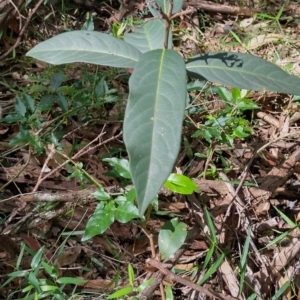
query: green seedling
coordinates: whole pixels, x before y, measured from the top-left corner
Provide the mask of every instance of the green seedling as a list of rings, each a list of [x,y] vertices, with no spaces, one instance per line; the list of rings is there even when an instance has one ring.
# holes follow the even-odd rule
[[[137,287],[135,287],[135,277],[134,270],[131,264],[129,264],[128,267],[128,274],[129,286],[123,288],[115,292],[107,297],[106,299],[114,299],[118,298],[125,299],[122,297],[135,293],[139,293],[142,291],[153,282],[154,279],[152,278],[148,280],[147,280]]]
[[[29,51],[27,55],[52,64],[62,64],[74,62],[81,62],[123,68],[132,68],[133,72],[129,81],[129,96],[124,119],[123,136],[130,160],[130,171],[132,180],[136,190],[140,217],[144,214],[148,206],[170,174],[177,157],[180,148],[182,127],[187,98],[186,75],[200,79],[249,90],[271,90],[284,93],[300,95],[300,79],[285,72],[275,65],[255,56],[249,54],[225,52],[202,54],[192,57],[186,62],[172,47],[172,28],[171,20],[172,16],[181,10],[184,0],[164,1],[164,5],[159,1],[155,2],[147,0],[147,6],[155,18],[146,22],[134,32],[125,32],[123,41],[111,35],[90,31],[80,31],[66,32],[39,44]],[[222,127],[227,126],[228,119],[223,116],[210,118],[206,125],[214,129],[207,138],[215,138],[231,144],[234,136],[242,137],[250,133],[240,127],[245,125],[238,120],[236,126],[241,128],[229,135],[223,132],[219,137],[214,126]]]

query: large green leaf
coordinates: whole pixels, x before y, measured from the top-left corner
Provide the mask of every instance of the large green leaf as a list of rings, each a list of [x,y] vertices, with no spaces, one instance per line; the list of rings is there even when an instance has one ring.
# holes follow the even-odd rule
[[[53,64],[62,64],[76,62],[82,62],[117,67],[122,67],[133,68],[138,60],[141,53],[134,47],[121,40],[110,35],[98,32],[88,31],[73,31],[60,34],[39,44],[29,51],[26,55]]]
[[[217,53],[207,53],[196,56],[189,60],[186,65],[189,75],[198,78],[222,84],[250,90],[270,90],[289,94],[300,95],[300,78],[290,75],[275,65],[261,58],[249,54],[226,52],[222,53],[215,52]]]
[[[150,0],[146,0],[148,7],[154,17],[158,17],[161,15],[160,12],[160,8],[161,8],[163,12],[167,14],[168,12],[170,0],[155,0],[157,1]],[[172,14],[174,14],[180,11],[183,5],[184,0],[173,0],[173,5]]]
[[[184,115],[186,94],[186,72],[184,63],[180,55],[176,52],[172,50],[163,50],[161,49],[148,52],[142,55],[139,60],[129,81],[130,92],[124,120],[124,139],[129,156],[130,162],[130,167],[132,178],[137,194],[140,215],[143,215],[149,204],[170,174],[179,151],[181,137],[182,125]]]
[[[149,21],[148,21],[140,27],[137,27],[134,31],[129,33],[127,31],[124,35],[124,41],[132,45],[141,52],[143,53],[147,52],[151,50],[160,49],[164,48],[165,25],[165,21],[160,19],[154,19]],[[168,47],[172,49],[172,32],[170,29],[169,34],[169,38]]]

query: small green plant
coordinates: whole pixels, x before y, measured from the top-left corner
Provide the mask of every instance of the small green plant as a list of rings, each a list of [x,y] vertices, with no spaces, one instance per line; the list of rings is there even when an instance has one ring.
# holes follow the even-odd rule
[[[64,72],[55,70],[54,73],[51,67],[49,73],[51,77],[50,81],[44,77],[38,78],[32,77],[31,80],[36,83],[25,89],[24,87],[22,94],[16,96],[16,101],[14,107],[6,107],[3,111],[5,117],[0,119],[0,122],[11,124],[15,123],[19,125],[19,133],[9,141],[9,147],[15,147],[29,145],[36,155],[45,154],[45,150],[49,144],[54,144],[57,150],[66,150],[63,145],[59,142],[64,135],[63,127],[68,120],[74,116],[80,116],[77,124],[81,124],[94,121],[91,111],[94,110],[100,113],[105,113],[105,104],[117,103],[123,101],[118,94],[116,89],[109,87],[106,80],[107,73],[98,74],[97,71],[92,74],[86,73],[79,79],[74,81],[73,85],[69,86],[64,84],[65,76]],[[48,121],[50,114],[53,120]],[[71,172],[75,171],[72,168]]]
[[[285,72],[275,65],[258,57],[249,54],[226,52],[207,53],[193,56],[186,62],[176,51],[172,50],[172,17],[181,10],[184,0],[146,0],[148,8],[154,17],[152,20],[145,22],[143,26],[135,28],[135,32],[125,32],[123,41],[109,34],[83,30],[64,33],[39,44],[29,51],[27,55],[52,64],[62,64],[74,62],[82,62],[121,68],[134,68],[129,80],[129,96],[124,119],[123,135],[130,161],[130,171],[132,180],[135,187],[138,201],[139,215],[143,216],[148,206],[170,174],[180,149],[181,135],[187,96],[187,88],[186,79],[187,75],[198,79],[249,90],[271,90],[284,93],[300,95],[300,79]],[[230,132],[229,138],[215,133],[213,137],[231,143],[232,136],[243,137],[250,133],[241,120],[230,120],[236,125],[236,129]],[[207,126],[214,128],[214,125],[226,127],[227,119],[223,116],[217,116],[207,122]],[[230,98],[225,97],[229,105],[238,109],[239,102],[247,106],[246,102],[236,99],[241,97],[234,92]]]
[[[87,223],[84,235],[82,240],[85,241],[96,235],[101,234],[116,220],[122,223],[126,223],[134,219],[138,219],[140,218],[136,204],[135,205],[136,193],[135,188],[131,188],[127,190],[122,189],[116,193],[112,192],[108,193],[105,189],[101,187],[97,191],[92,194],[99,202],[93,214]],[[165,183],[166,187],[174,192],[182,194],[191,194],[194,192],[198,192],[197,186],[193,180],[183,175],[177,174],[171,174]],[[106,158],[102,160],[109,163],[112,168],[113,169],[106,174],[116,177],[125,185],[131,184],[131,178],[128,159],[121,159],[115,158]],[[186,232],[181,232],[182,236],[174,240],[175,246],[172,243],[168,243],[169,246],[179,249],[184,241]],[[81,169],[76,169],[73,174],[75,176],[82,182],[84,174],[81,173]],[[157,199],[153,199],[152,204],[156,211],[157,209]]]
[[[127,286],[115,292],[107,297],[106,299],[112,299],[121,298],[125,296],[129,295],[133,293],[139,293],[142,291],[153,282],[153,280],[155,279],[151,278],[148,280],[147,280],[137,287],[135,287],[135,277],[134,270],[131,264],[128,264],[128,270],[129,282],[129,286]]]
[[[252,132],[250,123],[243,115],[244,111],[258,109],[259,107],[252,100],[248,99],[249,91],[236,88],[232,88],[231,93],[227,88],[219,87],[218,90],[218,94],[225,103],[224,109],[218,110],[213,114],[207,116],[207,121],[191,136],[196,138],[197,137],[202,136],[210,143],[226,144],[232,146],[236,138],[243,139],[249,136]]]
[[[44,247],[41,247],[33,256],[29,270],[20,270],[20,264],[26,249],[29,252],[33,252],[24,245],[23,245],[19,256],[17,262],[15,271],[8,274],[8,279],[0,287],[3,288],[16,278],[22,278],[20,289],[18,289],[9,296],[8,299],[15,299],[14,294],[18,295],[17,299],[21,296],[24,299],[32,300],[39,299],[49,299],[64,300],[67,296],[63,290],[67,284],[76,285],[85,283],[87,281],[80,278],[62,277],[59,276],[59,272],[57,268],[54,264],[50,264],[44,256],[45,254]],[[39,278],[42,271],[47,275],[48,279]]]

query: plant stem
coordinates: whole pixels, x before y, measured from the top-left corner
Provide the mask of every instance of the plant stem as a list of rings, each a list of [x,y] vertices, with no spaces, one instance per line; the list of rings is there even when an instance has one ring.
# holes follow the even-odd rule
[[[161,12],[163,19],[165,19],[166,22],[165,27],[165,32],[164,45],[164,49],[168,49],[168,45],[169,33],[171,20],[173,7],[173,0],[169,0],[169,5],[168,12],[166,15],[162,10]]]

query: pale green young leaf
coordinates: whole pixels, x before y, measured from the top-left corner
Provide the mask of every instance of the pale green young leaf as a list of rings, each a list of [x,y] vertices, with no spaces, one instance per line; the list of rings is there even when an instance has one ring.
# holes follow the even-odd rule
[[[166,14],[168,13],[170,2],[169,0],[155,0],[157,1],[150,0],[146,0],[147,5],[149,9],[154,17],[161,17],[160,9]],[[172,14],[174,14],[180,11],[183,5],[184,0],[173,0],[173,5]]]
[[[147,280],[140,285],[136,288],[136,291],[139,292],[143,291],[144,289],[152,284],[154,280],[154,278],[151,278]]]
[[[96,199],[104,201],[107,201],[111,199],[110,195],[103,189],[105,188],[100,188],[102,189],[98,189],[96,192],[92,193],[92,197],[93,195]]]
[[[134,288],[135,287],[130,286],[128,287],[123,288],[108,296],[106,299],[113,299],[122,297],[127,295],[133,292]]]
[[[130,221],[135,218],[139,218],[139,214],[138,209],[134,204],[127,201],[118,205],[115,210],[115,217],[118,221],[122,223],[126,223]]]
[[[57,283],[62,284],[75,284],[73,285],[83,284],[87,282],[89,280],[85,280],[81,278],[71,277],[61,277],[56,280]]]
[[[131,286],[134,286],[135,276],[133,268],[131,264],[128,264],[128,270],[129,282]]]
[[[57,286],[49,285],[41,285],[40,287],[42,292],[45,292],[52,291],[52,292],[58,289],[58,288]]]
[[[187,226],[185,223],[179,222],[179,218],[175,218],[171,220],[166,222],[159,232],[158,241],[159,250],[161,254],[162,259],[165,259],[169,257],[177,251],[183,244],[187,235]]]
[[[176,193],[188,195],[188,194],[192,194],[194,192],[199,192],[198,188],[196,184],[193,180],[186,176],[185,175],[172,173],[164,184],[165,187],[172,191]]]
[[[174,299],[173,296],[172,288],[170,284],[167,284],[165,288],[166,295],[165,299],[168,300],[172,300]]]

